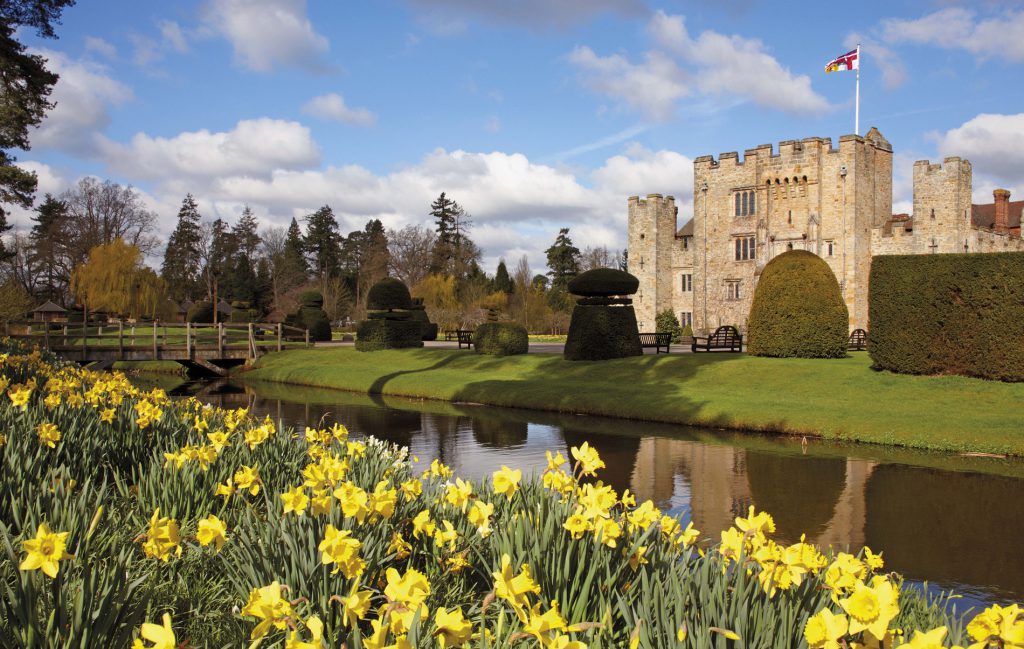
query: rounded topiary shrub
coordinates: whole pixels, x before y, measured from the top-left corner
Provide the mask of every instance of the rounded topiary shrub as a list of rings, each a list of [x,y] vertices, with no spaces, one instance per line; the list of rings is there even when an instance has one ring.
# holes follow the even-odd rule
[[[564,350],[564,359],[569,360],[601,360],[642,355],[635,312],[632,306],[578,305],[574,307]]]
[[[422,334],[422,324],[418,321],[406,320],[368,319],[360,321],[357,325],[355,347],[359,351],[371,351],[417,347],[423,347]]]
[[[326,341],[330,341],[332,337],[330,322],[328,316],[322,309],[310,307],[301,307],[299,311],[299,316],[300,326],[309,330],[310,340],[319,342]]]
[[[848,337],[849,315],[834,273],[823,259],[808,251],[793,250],[775,257],[764,268],[755,290],[748,322],[748,352],[753,355],[777,357],[832,358],[845,357]]]
[[[389,311],[395,309],[409,309],[412,304],[411,296],[408,289],[404,283],[397,279],[388,277],[376,283],[369,291],[367,297],[367,310],[374,311]]]
[[[299,294],[298,299],[300,307],[320,309],[323,307],[324,301],[323,294],[317,290],[306,290]]]
[[[639,285],[638,278],[625,271],[611,268],[598,268],[581,273],[568,282],[568,290],[571,294],[587,297],[603,297],[621,295],[631,295],[637,292]]]
[[[212,323],[214,314],[212,302],[206,301],[201,301],[195,303],[188,311],[186,317],[186,321],[190,323]]]
[[[515,323],[507,322],[488,322],[478,325],[474,332],[473,340],[476,353],[499,356],[524,354],[528,352],[528,333],[525,327]]]
[[[229,317],[229,322],[236,323],[242,323],[257,322],[260,318],[259,310],[241,307],[234,307]]]

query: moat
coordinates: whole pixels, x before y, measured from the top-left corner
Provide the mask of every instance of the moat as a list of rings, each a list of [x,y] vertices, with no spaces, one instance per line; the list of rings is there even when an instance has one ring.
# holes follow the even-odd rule
[[[589,440],[608,465],[599,477],[619,490],[630,489],[638,500],[651,499],[663,510],[693,522],[705,538],[713,540],[751,505],[774,515],[779,539],[794,543],[804,533],[811,542],[840,549],[867,547],[883,551],[887,567],[935,591],[952,589],[963,596],[957,609],[990,602],[1024,599],[1024,565],[1018,547],[1024,531],[1024,461],[993,458],[962,457],[870,446],[736,433],[657,424],[428,401],[373,397],[343,392],[279,385],[222,382],[184,384],[173,392],[227,408],[248,408],[257,417],[267,416],[296,430],[340,422],[356,436],[372,435],[407,447],[425,465],[437,457],[464,476],[481,478],[505,465],[539,473],[545,467],[545,450],[563,450]]]

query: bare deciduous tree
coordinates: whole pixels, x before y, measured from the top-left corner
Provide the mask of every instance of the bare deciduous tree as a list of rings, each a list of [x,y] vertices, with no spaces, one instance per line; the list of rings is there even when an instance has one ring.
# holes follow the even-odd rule
[[[436,240],[436,233],[431,229],[418,225],[408,225],[399,230],[389,230],[387,236],[390,259],[389,268],[391,275],[403,281],[408,286],[415,286],[429,274],[431,259]]]
[[[109,181],[101,181],[92,177],[86,177],[79,181],[78,185],[65,191],[59,198],[67,204],[67,219],[63,234],[65,254],[72,268],[84,262],[93,247],[112,243],[116,239],[120,238],[127,244],[136,246],[145,256],[155,252],[161,241],[154,235],[156,215],[145,208],[139,195],[134,188]]]

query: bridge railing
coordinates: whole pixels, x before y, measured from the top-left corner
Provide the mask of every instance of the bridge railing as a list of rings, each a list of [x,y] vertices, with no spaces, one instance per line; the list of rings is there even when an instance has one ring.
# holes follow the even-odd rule
[[[310,346],[309,330],[279,323],[171,323],[158,321],[146,323],[127,323],[123,321],[94,321],[78,323],[68,323],[29,321],[5,321],[4,335],[34,344],[55,352],[80,352],[86,355],[89,350],[111,352],[116,348],[122,358],[127,351],[135,353],[151,351],[153,358],[159,358],[161,351],[184,351],[190,359],[195,353],[222,356],[228,351],[235,352],[244,349],[254,358],[268,351],[280,351],[286,347],[299,345]]]

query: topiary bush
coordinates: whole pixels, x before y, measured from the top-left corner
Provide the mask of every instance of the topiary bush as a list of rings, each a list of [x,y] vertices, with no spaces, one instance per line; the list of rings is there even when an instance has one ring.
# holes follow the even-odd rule
[[[564,350],[564,359],[569,360],[601,360],[642,355],[643,351],[639,341],[637,320],[632,306],[608,306],[578,305],[574,307]]]
[[[242,307],[234,307],[229,317],[229,322],[236,323],[246,323],[259,321],[260,317],[260,312],[255,309],[247,308],[243,305]]]
[[[310,340],[319,342],[324,341],[330,341],[332,337],[331,325],[328,316],[322,309],[310,307],[301,307],[298,313],[299,316],[300,326],[309,330]]]
[[[499,356],[526,354],[528,350],[528,333],[525,327],[511,322],[488,322],[478,325],[474,332],[473,339],[475,353]]]
[[[212,302],[207,301],[198,301],[188,311],[186,315],[186,322],[193,323],[212,323],[214,314]]]
[[[679,321],[672,309],[664,309],[656,314],[655,323],[655,331],[661,333],[672,333],[671,341],[677,344],[680,340],[681,333]],[[690,334],[692,337],[692,329]]]
[[[831,358],[845,357],[849,328],[849,314],[835,275],[825,261],[809,251],[792,250],[775,257],[764,268],[755,290],[748,322],[748,352],[753,355],[776,357]]]
[[[601,297],[621,295],[631,295],[637,292],[639,285],[639,279],[624,271],[611,268],[598,268],[581,273],[568,282],[568,291],[575,295],[587,297]]]
[[[413,320],[369,319],[360,321],[357,325],[355,347],[357,351],[375,351],[388,349],[423,347],[421,322]]]
[[[868,350],[877,368],[912,374],[955,374],[1007,381],[1024,381],[1024,252],[1005,253],[880,256],[872,260],[869,289],[869,322]]]
[[[302,307],[319,309],[323,308],[324,300],[322,293],[317,290],[307,290],[300,293],[298,297],[299,306]]]
[[[437,339],[438,329],[437,324],[430,322],[424,306],[422,298],[412,298],[410,308],[410,314],[409,319],[421,322],[422,332],[421,339],[425,341],[432,341]]]
[[[369,291],[367,295],[367,311],[391,311],[395,309],[409,309],[413,303],[408,289],[404,283],[397,279],[388,277],[376,283]]]

